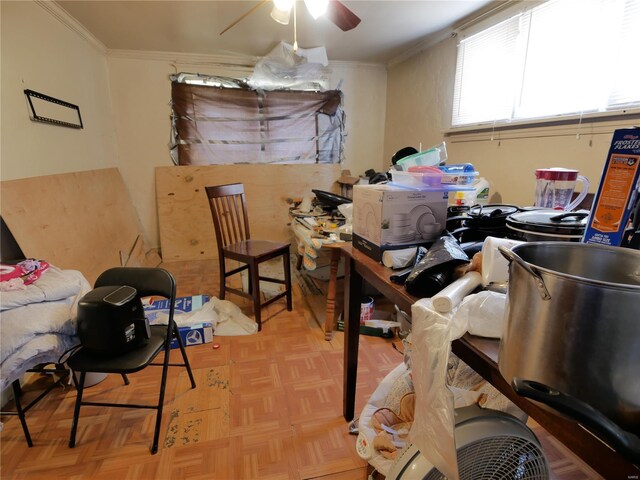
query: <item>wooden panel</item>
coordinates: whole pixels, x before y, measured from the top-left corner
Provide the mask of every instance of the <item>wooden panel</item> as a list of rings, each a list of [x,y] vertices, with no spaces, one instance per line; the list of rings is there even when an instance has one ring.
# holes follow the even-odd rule
[[[114,168],[13,180],[2,182],[2,216],[27,257],[33,257],[45,260],[61,268],[80,270],[91,284],[100,273],[108,268],[121,265],[121,253],[129,254],[140,232],[140,226],[128,192],[118,170]]]
[[[244,183],[250,222],[251,238],[281,241],[289,241],[290,237],[287,199],[298,198],[312,195],[311,189],[316,189],[337,192],[338,185],[334,182],[340,177],[340,165],[315,165],[243,165],[221,166],[177,166],[156,168],[156,188],[161,248],[163,261],[210,259],[217,258],[217,250],[212,219],[204,187],[240,182]]]

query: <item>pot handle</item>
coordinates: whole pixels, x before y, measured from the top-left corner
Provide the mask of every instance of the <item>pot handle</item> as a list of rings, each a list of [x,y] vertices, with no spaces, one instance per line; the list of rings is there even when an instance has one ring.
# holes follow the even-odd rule
[[[516,377],[512,382],[512,386],[515,392],[522,396],[541,402],[570,417],[587,428],[608,444],[622,456],[633,463],[638,463],[640,459],[640,437],[624,430],[599,411],[582,401],[545,385],[534,381],[521,379]]]
[[[517,255],[507,248],[503,246],[499,246],[498,249],[503,256],[510,262],[516,262],[520,266],[526,270],[534,279],[538,288],[540,295],[543,300],[550,300],[551,296],[542,278],[530,265],[525,262]]]

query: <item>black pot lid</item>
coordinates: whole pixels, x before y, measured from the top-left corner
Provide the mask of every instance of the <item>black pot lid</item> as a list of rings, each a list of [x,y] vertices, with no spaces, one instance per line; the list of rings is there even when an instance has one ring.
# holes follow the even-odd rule
[[[506,221],[508,227],[528,231],[534,233],[547,233],[565,235],[582,235],[586,227],[588,219],[588,212],[565,212],[557,210],[547,209],[532,210],[515,213],[509,216]]]
[[[471,207],[468,213],[469,217],[482,218],[486,217],[491,218],[501,217],[504,218],[519,211],[518,207],[514,205],[498,204],[490,204],[486,205],[475,205]]]

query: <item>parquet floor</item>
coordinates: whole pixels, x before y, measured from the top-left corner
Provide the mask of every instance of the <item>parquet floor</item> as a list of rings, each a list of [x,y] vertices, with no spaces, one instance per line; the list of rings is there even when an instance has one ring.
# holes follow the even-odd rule
[[[93,407],[82,407],[76,447],[70,450],[67,446],[75,394],[73,388],[56,389],[26,415],[35,446],[31,449],[26,446],[17,417],[3,417],[0,474],[3,479],[199,479],[290,479],[357,480],[367,478],[367,464],[354,453],[355,437],[348,434],[342,411],[343,334],[339,333],[328,343],[299,291],[295,290],[293,312],[287,312],[282,301],[270,305],[264,316],[262,333],[251,336],[214,338],[217,349],[211,344],[189,347],[187,351],[199,386],[195,391],[189,388],[183,368],[170,368],[158,455],[150,455],[155,411]],[[388,339],[361,336],[356,412],[360,411],[377,385],[403,359]],[[130,377],[132,385],[124,386],[118,376],[112,375],[99,384],[86,390],[86,395],[121,402],[152,403],[156,395],[160,369],[148,368]],[[178,279],[178,296],[204,293],[217,296],[216,267],[211,261],[164,264]],[[588,479],[599,478],[539,427],[533,427],[548,452],[555,479]]]

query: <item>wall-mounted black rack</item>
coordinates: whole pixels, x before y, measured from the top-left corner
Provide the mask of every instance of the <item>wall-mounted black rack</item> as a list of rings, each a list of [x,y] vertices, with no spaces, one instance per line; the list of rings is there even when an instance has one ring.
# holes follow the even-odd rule
[[[28,100],[31,111],[31,119],[34,121],[72,128],[81,129],[83,128],[83,124],[79,108],[78,106],[50,96],[27,89],[25,89],[24,92]],[[47,117],[48,116],[39,115],[36,111],[33,100],[34,98],[55,104],[55,105],[73,110],[77,115],[77,122],[70,122]]]

